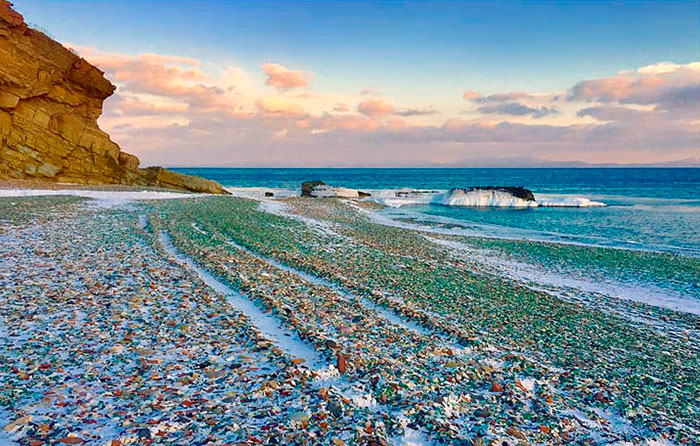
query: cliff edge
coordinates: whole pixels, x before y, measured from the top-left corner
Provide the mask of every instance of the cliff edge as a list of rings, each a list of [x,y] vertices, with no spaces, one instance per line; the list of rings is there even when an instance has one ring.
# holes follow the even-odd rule
[[[0,179],[24,179],[83,184],[117,184],[139,186],[151,186],[208,193],[227,193],[218,183],[198,177],[181,174],[158,167],[140,168],[138,158],[122,151],[97,124],[104,100],[114,93],[115,88],[100,70],[44,34],[27,26],[21,14],[15,11],[7,0],[0,0]]]

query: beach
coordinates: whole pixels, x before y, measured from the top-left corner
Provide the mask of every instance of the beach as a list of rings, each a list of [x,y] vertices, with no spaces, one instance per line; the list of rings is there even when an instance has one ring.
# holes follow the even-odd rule
[[[700,65],[696,43],[700,2],[387,2],[268,0],[245,2],[0,0],[0,446],[700,446]]]
[[[215,197],[148,192],[101,191],[68,196],[0,197],[3,223],[0,230],[0,358],[1,444],[318,444],[473,445],[564,444],[667,445],[696,444],[700,435],[698,420],[700,317],[692,300],[699,284],[700,259],[672,253],[467,235],[423,222],[386,220],[383,204],[368,200]],[[574,283],[566,266],[574,262],[601,275],[600,282],[637,275],[674,283],[680,300],[635,299]]]

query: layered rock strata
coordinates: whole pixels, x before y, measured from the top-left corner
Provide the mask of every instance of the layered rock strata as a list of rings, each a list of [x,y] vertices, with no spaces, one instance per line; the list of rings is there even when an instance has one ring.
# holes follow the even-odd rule
[[[181,174],[158,167],[140,169],[137,156],[123,152],[97,124],[104,100],[114,93],[115,88],[100,70],[41,32],[27,26],[21,14],[14,10],[9,2],[0,0],[0,179],[22,179],[83,184],[117,184],[139,186],[150,186],[209,193],[227,193],[218,183],[198,177]]]

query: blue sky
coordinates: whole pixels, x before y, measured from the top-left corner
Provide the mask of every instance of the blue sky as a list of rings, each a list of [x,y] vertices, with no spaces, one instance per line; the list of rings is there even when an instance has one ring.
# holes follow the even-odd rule
[[[699,2],[695,1],[599,2],[405,2],[298,2],[142,1],[106,0],[94,1],[18,0],[15,4],[32,22],[46,29],[60,40],[126,53],[149,52],[175,54],[252,67],[269,60],[292,61],[336,82],[354,81],[361,76],[378,85],[443,80],[449,72],[449,82],[476,89],[496,91],[518,89],[536,90],[567,87],[584,77],[596,77],[665,60],[686,63],[697,59],[700,52]]]
[[[117,141],[147,160],[158,163],[163,153],[138,148],[137,139],[177,125],[176,139],[186,138],[186,130],[205,132],[203,108],[196,117],[193,110],[202,103],[202,90],[183,99],[183,93],[163,95],[152,79],[167,71],[166,83],[228,92],[229,97],[211,98],[229,118],[228,124],[257,138],[247,144],[271,157],[244,156],[246,163],[275,163],[288,147],[323,146],[338,128],[367,130],[365,139],[347,142],[346,157],[359,153],[369,144],[386,154],[375,163],[395,163],[390,153],[397,144],[412,144],[412,164],[445,163],[474,158],[484,142],[499,143],[499,157],[622,162],[640,157],[649,162],[700,156],[698,146],[681,140],[658,140],[655,147],[632,148],[643,135],[630,139],[639,129],[622,128],[622,116],[640,123],[640,113],[657,134],[678,134],[693,137],[698,127],[692,108],[678,109],[697,93],[696,62],[700,61],[700,1],[573,2],[366,2],[145,1],[15,0],[15,6],[27,20],[60,41],[78,48],[88,60],[97,63],[118,86],[118,94],[107,102],[103,124],[123,139]],[[555,147],[556,138],[549,134],[539,144],[530,137],[548,131],[568,134],[587,124],[591,134],[574,133],[566,147]],[[141,118],[138,127],[129,112],[148,103],[159,112],[150,117],[154,127],[148,133]],[[474,136],[500,124],[500,129],[521,126],[527,136]],[[221,144],[211,157],[235,164],[239,149]],[[672,112],[657,104],[670,94],[687,96]],[[433,128],[452,129],[458,124],[471,129],[469,136],[434,134]],[[506,104],[494,105],[487,95],[527,91],[527,95],[499,100]],[[275,84],[275,76],[298,76],[295,85]],[[601,135],[624,134],[626,139],[610,140],[607,155]],[[140,59],[146,53],[190,59],[186,60]],[[447,144],[435,159],[419,154]],[[576,89],[581,82],[597,80],[596,89]],[[673,63],[673,72],[651,68],[665,62]],[[584,93],[574,101],[566,100],[575,90]],[[251,113],[263,127],[252,129]],[[590,137],[597,148],[591,156]],[[298,128],[307,129],[307,135],[298,135]],[[280,66],[271,75],[272,63]],[[622,144],[624,150],[612,152]]]

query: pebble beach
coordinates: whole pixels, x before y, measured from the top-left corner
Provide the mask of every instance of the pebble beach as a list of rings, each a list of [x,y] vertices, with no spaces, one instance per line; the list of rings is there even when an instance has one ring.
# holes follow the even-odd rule
[[[152,195],[109,193],[0,198],[0,443],[4,445],[244,445],[267,444],[330,445],[700,445],[700,314],[628,299],[612,299],[593,290],[581,292],[504,273],[498,264],[481,258],[485,249],[511,261],[534,263],[552,272],[567,261],[621,276],[633,270],[667,279],[692,295],[700,286],[700,260],[671,254],[460,236],[385,224],[375,215],[381,204],[357,200],[299,198],[269,199]]]

